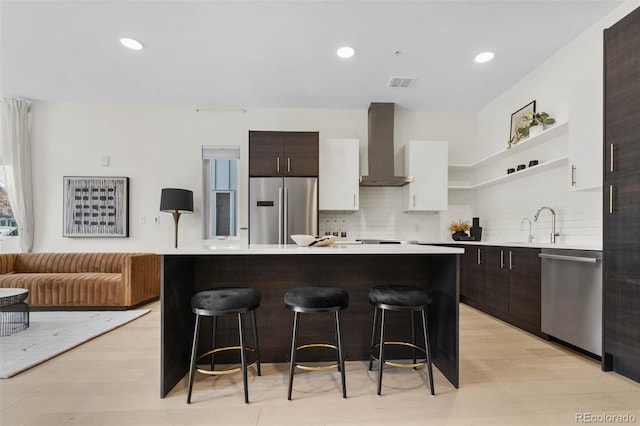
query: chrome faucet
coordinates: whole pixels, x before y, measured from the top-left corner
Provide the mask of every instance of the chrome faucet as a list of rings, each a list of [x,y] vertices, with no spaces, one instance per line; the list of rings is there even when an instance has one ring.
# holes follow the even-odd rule
[[[528,218],[526,217],[522,219],[520,227],[521,230],[524,230],[524,225],[525,221],[528,222],[529,227],[528,238],[528,243],[532,243],[534,237],[531,232],[532,226],[531,220]]]
[[[551,239],[551,243],[556,243],[556,237],[560,235],[556,230],[555,216],[555,212],[552,208],[545,206],[544,206],[537,210],[533,220],[537,222],[539,215],[542,210],[546,209],[550,211],[552,216],[552,226]]]

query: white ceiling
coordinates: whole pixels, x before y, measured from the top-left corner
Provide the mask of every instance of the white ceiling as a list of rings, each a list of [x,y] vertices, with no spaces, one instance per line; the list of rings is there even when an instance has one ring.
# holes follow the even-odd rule
[[[0,96],[43,100],[93,102],[182,104],[203,107],[276,107],[365,109],[370,102],[394,102],[402,109],[437,111],[477,111],[588,27],[621,3],[617,0],[405,1],[102,1],[20,1],[2,0],[0,7]],[[390,76],[418,77],[413,87],[406,89],[386,87]],[[118,40],[125,35],[139,39],[147,48],[136,52],[123,48]],[[493,50],[497,57],[488,64],[474,64],[473,57],[483,50]],[[343,44],[356,48],[356,55],[350,60],[339,59],[334,52]]]

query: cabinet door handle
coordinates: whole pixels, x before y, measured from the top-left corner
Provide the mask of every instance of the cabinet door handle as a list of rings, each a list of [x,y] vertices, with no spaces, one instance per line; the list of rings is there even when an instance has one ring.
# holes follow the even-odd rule
[[[513,264],[513,260],[512,251],[509,251],[509,270],[512,270],[514,265]]]
[[[576,181],[575,177],[576,167],[577,166],[573,165],[571,167],[571,185],[574,186],[576,185]]]
[[[481,249],[477,249],[477,263],[479,266],[482,262],[481,255]]]
[[[610,172],[614,172],[614,145],[613,142],[610,146]]]
[[[356,195],[354,192],[353,197],[353,206],[355,209],[356,205]]]
[[[280,172],[280,159],[281,158],[277,157],[277,165],[276,163],[277,168],[277,172]]]
[[[291,160],[289,156],[287,159],[287,172],[291,172]]]
[[[504,269],[504,252],[502,249],[500,252],[500,268],[503,269]]]
[[[412,198],[413,198],[413,207],[417,206],[416,205],[416,195],[414,194]]]
[[[614,191],[614,187],[615,186],[611,185],[609,187],[609,213],[612,214],[614,209],[614,194],[613,196]]]

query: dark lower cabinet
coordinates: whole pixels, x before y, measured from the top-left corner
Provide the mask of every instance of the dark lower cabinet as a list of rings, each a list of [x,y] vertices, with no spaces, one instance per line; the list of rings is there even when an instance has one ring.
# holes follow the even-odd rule
[[[541,264],[539,256],[540,249],[513,247],[459,245],[465,249],[460,276],[461,286],[461,301],[473,307],[540,337],[547,337],[541,330]]]
[[[484,303],[488,306],[497,311],[494,315],[502,319],[508,320],[509,304],[509,270],[507,261],[509,250],[504,247],[484,247],[486,264],[485,269],[485,299]]]
[[[468,299],[484,304],[485,296],[485,265],[483,261],[483,247],[463,246],[457,246],[465,249],[465,253],[462,257],[460,279],[460,284],[461,288],[460,292],[462,297]]]
[[[540,250],[527,248],[510,248],[510,256],[509,263],[510,267],[509,290],[509,314],[511,323],[525,330],[543,337],[547,337],[541,331],[541,261],[539,256]]]
[[[640,158],[640,9],[639,7],[604,32],[604,165],[603,200],[603,350],[602,365],[604,370],[612,370],[640,382],[640,179]]]
[[[606,200],[604,213],[603,290],[603,328],[604,346],[603,369],[613,370],[640,382],[640,245],[638,241],[640,228],[640,174],[617,179],[608,179],[603,192]]]

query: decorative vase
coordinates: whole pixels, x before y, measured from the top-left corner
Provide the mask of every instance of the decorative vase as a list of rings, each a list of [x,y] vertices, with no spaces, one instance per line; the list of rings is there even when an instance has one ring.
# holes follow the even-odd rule
[[[468,238],[468,234],[464,231],[455,231],[452,235],[452,239],[456,241],[460,241],[464,239]]]
[[[529,137],[533,137],[543,132],[544,128],[545,127],[541,124],[540,124],[538,125],[537,125],[529,127]]]
[[[471,220],[473,220],[473,224],[471,228],[470,227],[470,232],[471,238],[475,241],[481,241],[482,233],[482,229],[483,229],[479,224],[479,217],[475,217]]]

